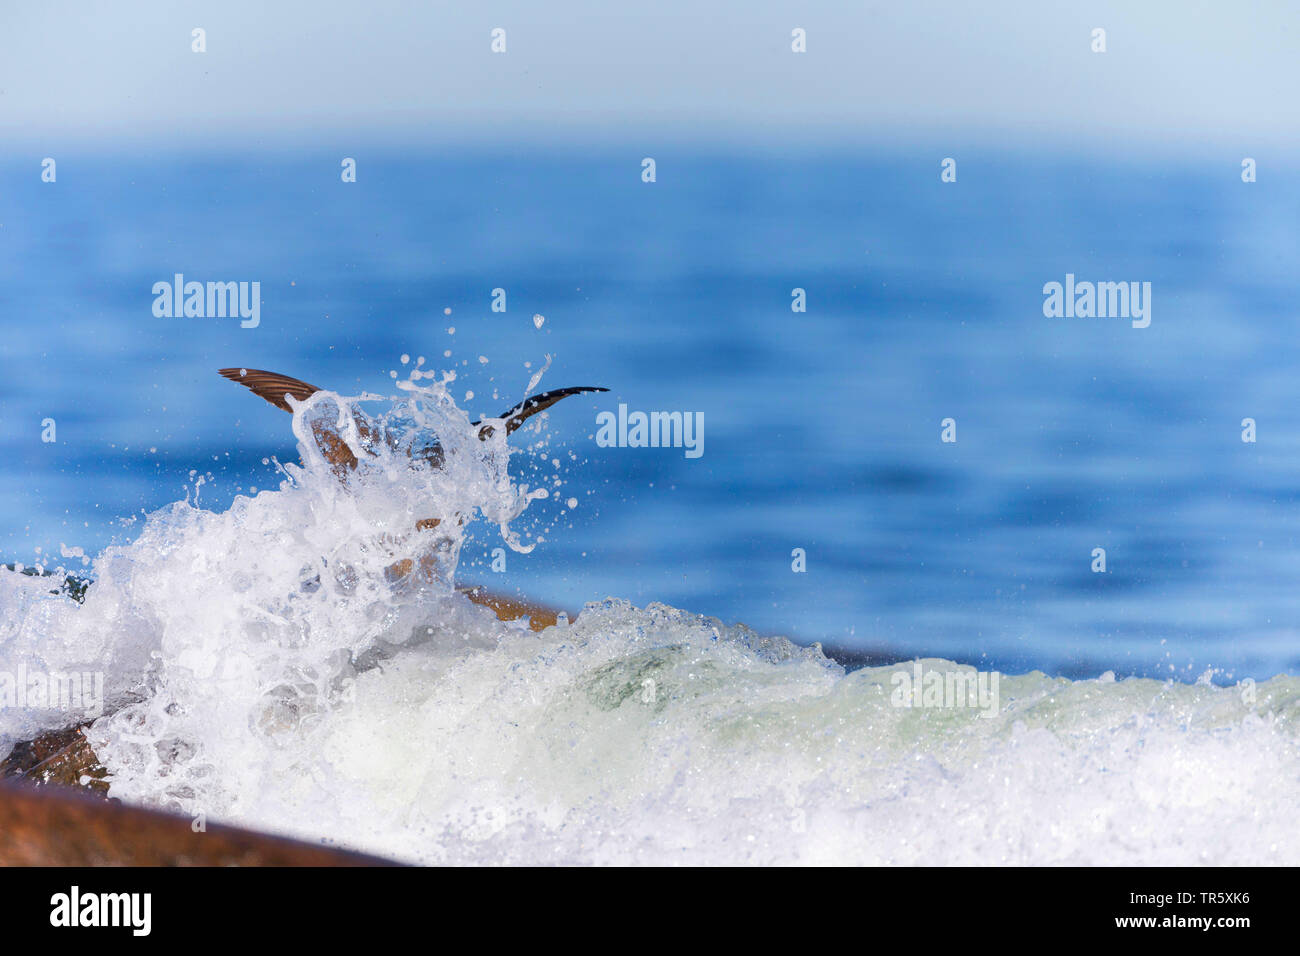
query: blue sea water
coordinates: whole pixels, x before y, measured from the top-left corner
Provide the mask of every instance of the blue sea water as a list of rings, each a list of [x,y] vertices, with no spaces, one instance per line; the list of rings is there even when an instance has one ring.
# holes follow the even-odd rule
[[[1241,183],[1237,156],[1171,163],[964,152],[956,184],[943,184],[932,152],[846,150],[820,155],[657,149],[657,182],[641,182],[641,148],[583,151],[389,151],[359,157],[357,183],[340,182],[338,155],[272,152],[200,158],[141,151],[61,155],[56,184],[39,181],[39,156],[0,159],[0,453],[0,559],[31,562],[64,546],[91,554],[134,533],[123,520],[196,493],[191,471],[213,476],[196,491],[210,508],[280,480],[264,459],[294,457],[288,418],[215,375],[228,365],[276,369],[337,390],[390,392],[403,353],[458,372],[457,395],[472,415],[499,413],[519,399],[532,373],[554,356],[541,388],[602,384],[610,394],[570,399],[551,410],[547,456],[565,459],[567,485],[521,520],[547,538],[531,555],[510,553],[504,575],[489,569],[497,530],[478,526],[464,552],[462,578],[571,608],[611,595],[642,604],[659,601],[872,657],[936,656],[1017,671],[1093,677],[1103,671],[1192,680],[1214,667],[1217,681],[1300,672],[1297,353],[1298,190],[1292,177]],[[593,440],[596,412],[618,407],[703,413],[704,456],[691,461],[678,449],[599,448]],[[179,272],[191,280],[260,281],[263,304],[257,329],[230,319],[155,318],[152,285]],[[1065,277],[1152,283],[1152,323],[1142,330],[1121,319],[1044,318],[1042,286]],[[491,312],[492,289],[507,290],[507,312]],[[940,442],[943,419],[956,419],[957,442]],[[793,288],[806,289],[807,312],[791,312]],[[58,442],[41,442],[43,419],[55,419]],[[1257,421],[1258,441],[1242,442],[1242,419]],[[793,549],[806,550],[807,573],[791,571]],[[1106,573],[1092,572],[1094,548],[1106,549]]]

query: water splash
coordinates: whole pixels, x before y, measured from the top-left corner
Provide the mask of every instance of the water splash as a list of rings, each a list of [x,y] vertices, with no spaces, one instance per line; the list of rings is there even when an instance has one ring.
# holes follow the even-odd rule
[[[239,736],[250,732],[267,741],[291,738],[345,699],[353,675],[407,645],[442,638],[462,647],[480,640],[482,615],[453,590],[464,527],[481,516],[498,525],[509,545],[521,548],[509,526],[538,495],[510,479],[504,428],[483,441],[446,390],[452,375],[429,381],[416,369],[394,399],[320,392],[296,407],[292,423],[303,464],[285,464],[279,489],[237,499],[220,514],[200,508],[197,492],[148,516],[135,542],[106,549],[93,563],[94,586],[79,607],[29,575],[0,574],[0,660],[5,668],[45,672],[76,668],[105,674],[107,704],[115,713],[95,728],[96,740],[123,796],[176,807],[201,790],[198,782],[237,752],[249,755]],[[58,709],[0,708],[0,746],[73,721]],[[333,436],[355,456],[356,468],[341,467],[317,437]],[[364,415],[360,406],[379,400],[387,405],[379,414]],[[428,448],[437,448],[437,468],[428,461]]]
[[[1001,678],[999,707],[990,720],[973,709],[899,707],[891,691],[907,665],[849,671],[812,649],[662,605],[607,600],[540,634],[500,621],[453,590],[463,525],[481,517],[508,531],[536,495],[511,480],[503,428],[483,442],[440,380],[416,375],[390,400],[319,393],[294,411],[302,465],[285,464],[280,488],[237,500],[220,514],[181,500],[147,517],[137,541],[105,550],[93,563],[95,582],[80,605],[39,577],[0,571],[0,666],[75,667],[105,672],[109,711],[86,734],[111,775],[111,794],[125,800],[429,863],[1300,863],[1294,808],[1300,804],[1300,678],[1277,677],[1250,690],[1141,680],[1072,681],[1036,674]],[[66,712],[0,709],[0,745],[69,722]],[[316,426],[335,431],[359,463],[342,475],[316,445]],[[427,464],[435,434],[442,468]]]

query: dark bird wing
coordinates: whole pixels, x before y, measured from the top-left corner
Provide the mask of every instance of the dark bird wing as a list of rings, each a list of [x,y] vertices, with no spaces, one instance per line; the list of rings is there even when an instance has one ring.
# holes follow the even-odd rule
[[[503,413],[500,417],[505,420],[508,435],[514,432],[530,417],[547,409],[565,397],[578,394],[593,392],[607,392],[608,388],[598,387],[571,387],[544,392],[527,398],[517,405]],[[480,429],[479,436],[481,440],[485,440],[493,434],[495,426],[485,425]],[[477,427],[481,422],[474,422]]]
[[[249,388],[253,393],[286,412],[293,412],[285,398],[286,394],[293,396],[296,401],[303,401],[319,390],[317,387],[291,377],[263,370],[236,368],[219,369],[219,374],[228,379]]]

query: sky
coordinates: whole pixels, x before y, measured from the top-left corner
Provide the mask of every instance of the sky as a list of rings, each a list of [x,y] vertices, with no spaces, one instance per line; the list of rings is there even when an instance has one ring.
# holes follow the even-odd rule
[[[875,141],[897,136],[967,137],[1140,150],[1209,143],[1246,151],[1294,146],[1300,126],[1294,93],[1300,86],[1300,3],[1155,0],[1086,3],[1045,0],[858,2],[747,0],[554,0],[550,2],[313,2],[133,0],[128,2],[0,0],[0,141],[13,143],[126,142],[162,149],[279,141],[329,144],[354,134],[433,144],[459,140],[572,142],[671,135],[693,140],[749,140],[796,146],[807,140]],[[193,28],[206,31],[206,53],[191,51]],[[793,29],[806,30],[806,53],[791,51]],[[1092,52],[1094,28],[1106,30],[1106,53]],[[506,52],[491,52],[494,28],[505,29]]]

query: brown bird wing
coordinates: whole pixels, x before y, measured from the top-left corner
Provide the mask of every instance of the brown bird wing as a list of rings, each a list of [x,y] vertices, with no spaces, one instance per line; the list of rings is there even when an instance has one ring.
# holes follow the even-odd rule
[[[545,392],[529,397],[498,417],[506,420],[507,435],[514,432],[530,417],[547,409],[563,398],[573,395],[591,392],[607,392],[608,388],[598,387],[571,387]],[[481,440],[485,440],[493,434],[494,428],[491,424],[480,428],[479,436]],[[480,422],[473,422],[476,427]]]
[[[291,413],[292,409],[284,396],[291,395],[296,401],[303,401],[319,390],[319,388],[291,377],[263,370],[238,368],[219,369],[219,374],[228,379],[249,388],[252,392],[278,408]]]
[[[293,412],[286,399],[286,394],[298,401],[304,401],[320,388],[288,376],[263,370],[240,368],[226,368],[218,370],[223,377],[249,388],[252,392],[278,408],[288,412]],[[340,475],[344,474],[344,469],[354,469],[358,460],[338,432],[323,421],[315,420],[311,425],[316,442],[325,457]],[[369,428],[358,418],[358,430],[364,439],[369,436]]]

